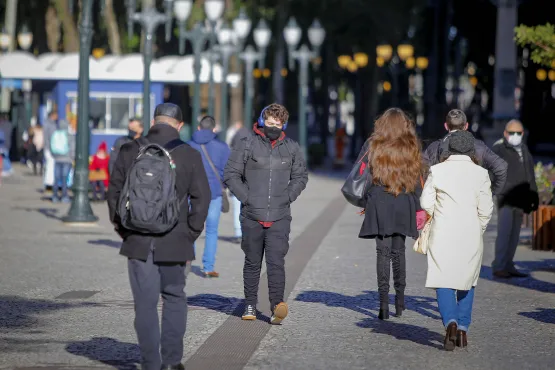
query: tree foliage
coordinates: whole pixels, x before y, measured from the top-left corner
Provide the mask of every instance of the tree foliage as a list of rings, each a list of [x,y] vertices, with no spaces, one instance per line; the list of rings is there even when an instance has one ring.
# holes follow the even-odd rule
[[[530,46],[532,50],[531,55],[531,59],[536,63],[547,66],[551,66],[555,61],[555,25],[548,23],[545,25],[541,25],[533,27],[529,27],[524,25],[521,25],[515,29],[515,39],[518,45],[523,46]]]

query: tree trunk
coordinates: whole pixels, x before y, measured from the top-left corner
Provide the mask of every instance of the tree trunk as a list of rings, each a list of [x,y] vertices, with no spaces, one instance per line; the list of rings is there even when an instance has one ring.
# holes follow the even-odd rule
[[[105,6],[104,11],[106,27],[107,27],[108,41],[112,54],[117,55],[121,55],[122,53],[121,41],[120,34],[117,22],[116,13],[115,15],[113,4],[113,0],[105,0]]]
[[[47,38],[47,44],[49,51],[54,53],[59,50],[59,44],[61,36],[60,29],[60,21],[57,15],[55,8],[51,4],[48,8],[45,14],[45,27]]]
[[[77,27],[73,19],[73,15],[69,11],[69,5],[68,0],[55,0],[56,9],[60,20],[62,25],[63,33],[64,50],[66,53],[71,52],[79,52],[79,44]]]

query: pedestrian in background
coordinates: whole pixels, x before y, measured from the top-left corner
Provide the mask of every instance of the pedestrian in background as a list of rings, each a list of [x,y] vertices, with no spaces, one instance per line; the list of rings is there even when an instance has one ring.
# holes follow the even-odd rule
[[[428,166],[432,166],[441,162],[442,152],[448,152],[449,139],[452,133],[459,131],[467,131],[469,126],[465,113],[459,109],[453,109],[447,114],[444,126],[448,133],[444,138],[433,142],[427,147],[424,153],[424,158],[426,159]],[[490,172],[493,176],[492,192],[496,194],[500,193],[504,186],[507,176],[507,163],[492,151],[487,146],[483,141],[475,139],[475,156],[477,163]]]
[[[444,349],[452,351],[456,346],[467,347],[467,332],[470,325],[474,293],[480,274],[483,252],[483,235],[492,216],[493,208],[491,185],[488,171],[477,165],[476,154],[473,135],[466,131],[459,131],[451,134],[448,150],[444,152],[440,163],[431,167],[420,200],[421,205],[431,218],[431,227],[427,253],[428,265],[426,287],[436,289],[438,306],[446,332],[444,343]]]
[[[380,301],[379,319],[389,319],[389,293],[391,264],[393,268],[394,289],[396,293],[395,300],[396,316],[401,316],[405,306],[404,294],[406,283],[405,240],[407,236],[417,238],[418,234],[416,218],[416,212],[420,210],[419,199],[421,191],[421,180],[423,172],[422,154],[419,140],[416,135],[414,124],[404,112],[397,108],[390,108],[376,121],[374,131],[362,149],[357,162],[362,161],[368,166],[371,182],[367,192],[364,220],[358,238],[375,239],[377,255],[377,278]]]
[[[93,200],[98,201],[104,201],[109,182],[109,165],[110,157],[107,153],[107,146],[106,142],[102,141],[99,146],[89,166],[89,178],[93,191]]]
[[[0,141],[1,151],[0,155],[2,155],[3,159],[3,169],[0,173],[0,177],[7,177],[13,174],[13,169],[11,164],[10,155],[12,140],[13,126],[9,119],[9,114],[6,112],[2,112],[0,115]]]
[[[69,203],[70,199],[68,191],[69,186],[68,182],[75,157],[75,135],[69,133],[70,128],[65,120],[59,120],[57,123],[57,127],[50,137],[49,142],[50,148],[50,152],[54,160],[54,178],[52,202],[56,203],[61,201],[65,203]],[[57,191],[60,187],[61,194]]]
[[[109,172],[111,173],[113,169],[115,163],[121,147],[126,143],[130,142],[137,139],[142,136],[144,129],[143,124],[140,119],[134,118],[130,118],[128,124],[128,134],[117,139],[111,149],[110,153],[109,168]]]
[[[28,133],[29,131],[28,148],[29,158],[32,164],[33,172],[35,176],[40,173],[42,175],[43,171],[44,153],[44,130],[40,124],[36,124],[36,125],[29,128]],[[40,171],[37,169],[40,165]]]
[[[43,127],[44,145],[44,176],[43,181],[45,189],[51,186],[54,191],[55,179],[55,162],[52,153],[51,154],[50,142],[52,135],[57,128],[58,124],[58,114],[56,108],[57,107],[53,107],[44,123]]]
[[[498,229],[495,247],[495,257],[492,266],[494,276],[499,278],[524,277],[529,275],[516,269],[513,261],[520,238],[520,231],[524,213],[528,214],[538,209],[539,201],[538,191],[535,179],[533,158],[523,140],[524,131],[522,123],[516,120],[512,120],[505,125],[504,138],[495,143],[493,149],[495,153],[506,161],[508,165],[507,178],[505,185],[497,198],[498,216],[497,225]]]
[[[290,206],[298,197],[305,188],[308,181],[308,173],[300,146],[285,135],[289,113],[283,105],[272,104],[263,109],[258,120],[253,127],[253,133],[243,139],[234,147],[224,173],[225,183],[241,203],[242,249],[245,255],[243,271],[244,288],[246,303],[245,310],[242,316],[242,320],[255,320],[258,289],[263,257],[266,257],[269,297],[272,314],[270,320],[271,324],[280,324],[288,314],[288,306],[284,301],[285,279],[285,257],[289,248],[289,237],[292,219]]]
[[[209,116],[205,116],[200,121],[197,131],[193,133],[192,139],[187,143],[193,148],[200,152],[210,188],[211,194],[211,200],[206,223],[206,231],[205,246],[203,256],[203,273],[205,277],[214,278],[219,277],[219,273],[214,270],[217,250],[219,221],[222,210],[223,196],[227,197],[223,183],[224,169],[230,154],[230,150],[227,144],[217,139],[217,135],[215,131],[216,123],[213,117]]]
[[[128,269],[135,310],[135,325],[141,356],[141,368],[148,370],[169,369],[185,369],[181,363],[184,349],[184,338],[187,320],[187,299],[184,291],[186,282],[185,267],[186,261],[194,260],[193,244],[202,232],[207,214],[211,196],[208,183],[200,154],[180,140],[179,131],[183,124],[182,112],[178,106],[170,103],[163,103],[156,107],[150,130],[146,136],[123,145],[114,165],[108,190],[108,202],[110,219],[123,240],[120,254],[128,258]],[[165,148],[170,153],[176,197],[179,198],[178,221],[170,230],[160,234],[143,233],[127,229],[122,224],[122,215],[118,206],[123,202],[121,196],[125,185],[138,184],[129,176],[135,164],[139,163],[138,153],[149,144],[156,144]],[[138,196],[143,196],[137,207],[147,203],[149,198],[160,195],[159,190],[170,183],[164,183],[159,187],[150,188]],[[161,329],[158,314],[158,303],[161,295],[163,299]],[[160,166],[152,170],[158,174],[169,167]],[[170,215],[166,213],[162,215],[154,215],[159,219],[166,219]],[[161,204],[169,199],[161,199]],[[148,213],[143,206],[143,214]],[[138,186],[145,186],[139,181]]]

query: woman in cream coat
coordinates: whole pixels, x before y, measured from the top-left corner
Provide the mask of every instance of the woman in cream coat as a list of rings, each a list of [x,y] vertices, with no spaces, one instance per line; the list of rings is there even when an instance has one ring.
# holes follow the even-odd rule
[[[449,150],[443,159],[442,163],[432,166],[420,199],[421,207],[432,217],[428,245],[428,266],[426,287],[436,289],[439,310],[446,329],[446,335],[444,345],[446,350],[453,350],[455,345],[463,347],[467,345],[466,333],[470,324],[474,291],[480,274],[483,252],[483,234],[492,215],[493,205],[490,180],[487,170],[474,163],[474,137],[468,131],[457,131],[450,136]]]

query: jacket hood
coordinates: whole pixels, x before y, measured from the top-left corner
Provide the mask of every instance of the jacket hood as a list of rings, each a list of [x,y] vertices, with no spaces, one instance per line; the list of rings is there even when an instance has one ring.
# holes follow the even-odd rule
[[[258,135],[264,138],[266,138],[265,133],[264,135],[263,129],[262,127],[258,127],[258,125],[256,122],[253,126],[253,131]],[[279,138],[278,137],[278,141],[281,141],[285,139],[285,135],[286,136],[284,131],[283,130]]]
[[[198,144],[205,144],[215,139],[216,139],[217,134],[213,132],[210,130],[198,130],[193,133],[192,138],[193,141]]]

